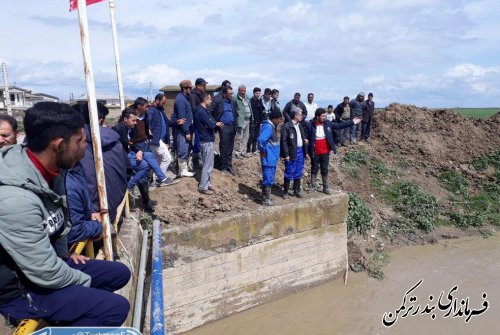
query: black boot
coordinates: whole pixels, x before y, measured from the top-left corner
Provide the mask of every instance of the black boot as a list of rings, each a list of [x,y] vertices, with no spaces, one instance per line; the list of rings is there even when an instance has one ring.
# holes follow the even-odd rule
[[[328,175],[322,175],[323,192],[326,194],[330,195],[331,193],[329,189],[328,179]]]
[[[145,183],[141,183],[137,185],[141,196],[144,208],[145,211],[150,212],[154,212],[154,206],[151,201],[149,197],[149,183],[147,182]]]
[[[290,180],[285,178],[284,181],[283,198],[284,199],[288,199],[289,197],[289,193],[288,195],[290,184]]]
[[[268,206],[273,206],[274,204],[271,199],[271,186],[266,186],[268,187],[263,187],[263,205]]]
[[[301,198],[303,197],[301,193],[301,179],[295,179],[293,184],[294,196],[298,197],[296,198]]]
[[[316,192],[317,184],[317,174],[311,174],[311,184],[310,191],[311,193]]]

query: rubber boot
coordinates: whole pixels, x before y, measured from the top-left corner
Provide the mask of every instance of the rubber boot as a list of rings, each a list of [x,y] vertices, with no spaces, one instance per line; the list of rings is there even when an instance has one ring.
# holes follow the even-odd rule
[[[268,206],[273,206],[274,204],[271,199],[271,187],[269,186],[265,187],[263,187],[263,205]]]
[[[150,201],[149,192],[149,183],[147,182],[145,183],[141,183],[137,185],[141,196],[144,208],[145,211],[150,212],[154,212],[154,207],[151,200]]]
[[[194,177],[195,174],[191,172],[189,172],[188,167],[187,160],[183,159],[179,159],[179,172],[180,170],[179,176],[182,177]]]
[[[296,198],[301,198],[303,197],[301,193],[301,179],[295,179],[293,183],[294,196],[298,197]]]
[[[311,183],[310,192],[312,193],[316,192],[317,186],[317,174],[311,174]]]
[[[326,194],[330,195],[331,193],[331,191],[329,189],[328,179],[328,175],[322,175],[323,192]]]
[[[284,181],[283,195],[283,199],[288,199],[289,197],[289,193],[288,195],[290,184],[290,180],[285,178]]]

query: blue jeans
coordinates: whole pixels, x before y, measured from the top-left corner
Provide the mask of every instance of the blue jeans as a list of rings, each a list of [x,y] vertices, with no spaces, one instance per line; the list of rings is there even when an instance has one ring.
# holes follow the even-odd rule
[[[77,286],[69,286],[58,289],[49,289],[37,287],[27,289],[27,296],[20,297],[6,304],[0,306],[0,313],[14,322],[24,319],[43,319],[50,324],[57,322],[59,326],[104,327],[120,327],[127,317],[130,306],[126,298],[112,292],[121,288],[127,284],[131,275],[129,269],[121,263],[111,261],[89,260],[84,264],[76,264],[68,259],[67,264],[71,267],[87,274],[91,277],[91,287]]]
[[[166,176],[161,169],[159,164],[155,156],[152,152],[144,152],[143,155],[143,161],[145,161],[154,172],[160,181],[165,179],[167,178]]]
[[[351,140],[357,140],[357,132],[358,134],[361,130],[361,123],[356,124],[351,127]]]
[[[149,173],[150,167],[148,163],[145,160],[137,161],[135,152],[130,152],[128,155],[129,160],[132,167],[135,172],[135,174],[130,180],[128,183],[128,188],[131,189],[136,185],[143,179],[147,177]]]
[[[178,159],[183,159],[188,160],[191,149],[191,141],[187,141],[185,137],[185,134],[181,131],[179,131],[176,136],[177,140],[177,155]]]

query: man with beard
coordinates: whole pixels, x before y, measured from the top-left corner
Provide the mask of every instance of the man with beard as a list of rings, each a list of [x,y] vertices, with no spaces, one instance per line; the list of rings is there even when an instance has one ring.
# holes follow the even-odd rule
[[[130,307],[127,299],[112,292],[126,285],[130,277],[130,272],[126,266],[118,262],[93,260],[81,255],[70,255],[67,246],[67,234],[70,228],[64,188],[65,170],[72,168],[85,155],[86,137],[83,117],[68,105],[52,102],[39,102],[26,111],[24,121],[27,143],[11,146],[0,151],[0,244],[0,313],[11,322],[27,318],[42,319],[50,324],[61,323],[66,326],[99,327],[117,327],[122,325],[126,318]]]
[[[354,100],[353,98],[350,102],[351,118],[351,119],[358,118],[362,118],[363,115],[362,110],[362,104],[364,100],[365,94],[361,91]],[[361,130],[360,124],[356,124],[358,125],[353,125],[351,129],[351,144],[356,143],[360,132]]]
[[[176,148],[179,170],[178,177],[193,177],[194,173],[188,171],[188,161],[192,147],[193,121],[193,114],[189,98],[192,88],[192,84],[190,80],[182,80],[179,85],[182,91],[176,96],[174,103],[174,111],[172,115],[172,121],[175,122],[180,119],[186,119],[185,123],[181,125],[176,124]]]
[[[303,116],[303,120],[307,119],[307,110],[304,104],[300,99],[301,98],[301,94],[297,92],[297,93],[294,94],[294,98],[287,103],[284,108],[283,113],[285,118],[285,122],[289,122],[291,119],[290,115],[290,111],[294,108],[298,108],[302,110]]]
[[[164,112],[164,108],[167,99],[162,93],[155,95],[155,99],[148,108],[147,113],[147,118],[148,126],[151,136],[149,146],[155,157],[163,174],[168,177],[164,183],[165,186],[172,185],[177,182],[167,176],[167,172],[172,159],[172,157],[169,149],[170,143],[170,135],[169,128],[170,122]]]

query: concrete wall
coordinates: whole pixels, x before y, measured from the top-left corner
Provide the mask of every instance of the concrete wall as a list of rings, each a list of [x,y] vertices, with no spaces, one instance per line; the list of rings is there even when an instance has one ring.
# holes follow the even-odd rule
[[[319,196],[277,207],[267,208],[200,223],[192,227],[174,227],[166,230],[165,268],[163,272],[165,320],[169,334],[181,333],[209,322],[272,300],[301,289],[322,283],[344,273],[347,266],[347,241],[346,224],[348,208],[348,197],[346,193],[329,196]]]

